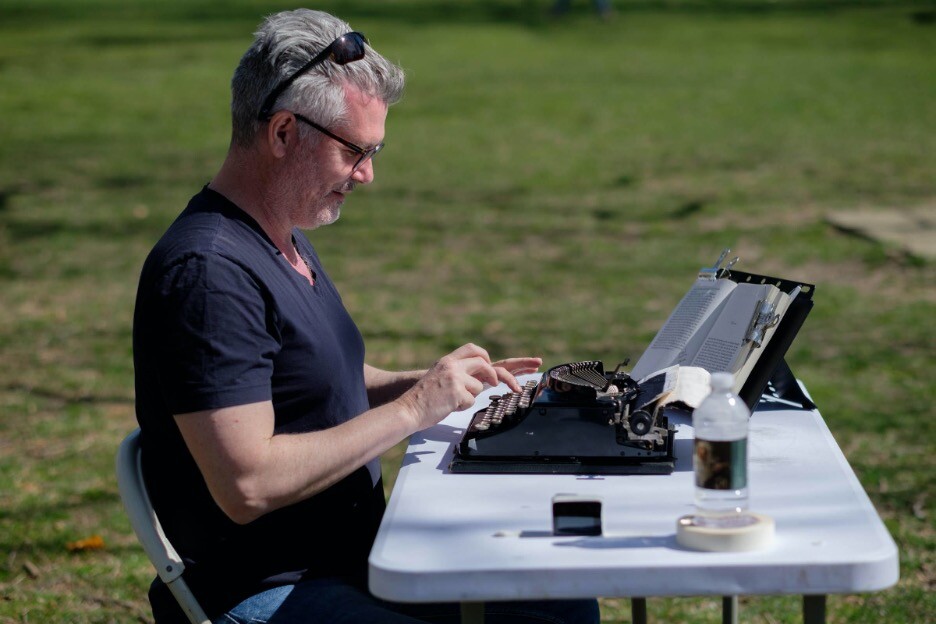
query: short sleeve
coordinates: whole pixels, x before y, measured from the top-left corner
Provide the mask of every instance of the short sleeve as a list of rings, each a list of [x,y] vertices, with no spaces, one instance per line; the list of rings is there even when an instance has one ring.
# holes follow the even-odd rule
[[[155,308],[147,315],[153,324],[151,337],[157,361],[156,370],[161,391],[172,413],[177,414],[271,400],[272,361],[281,346],[276,328],[275,315],[261,286],[246,268],[220,255],[203,253],[191,255],[172,265],[156,283],[149,303]]]

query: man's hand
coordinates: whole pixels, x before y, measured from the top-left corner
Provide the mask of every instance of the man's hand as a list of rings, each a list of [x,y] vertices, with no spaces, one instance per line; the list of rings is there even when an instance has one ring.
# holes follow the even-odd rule
[[[498,373],[499,379],[510,387],[512,391],[521,393],[522,389],[514,376],[536,372],[542,364],[542,359],[537,357],[523,357],[521,358],[512,358],[496,361],[492,365]]]
[[[515,392],[522,391],[514,375],[536,371],[543,361],[539,358],[511,358],[492,363],[486,350],[474,344],[466,344],[440,359],[413,387],[397,399],[410,415],[416,431],[424,429],[438,422],[451,412],[466,409],[474,403],[475,397],[483,391],[485,383],[493,386],[503,382]]]

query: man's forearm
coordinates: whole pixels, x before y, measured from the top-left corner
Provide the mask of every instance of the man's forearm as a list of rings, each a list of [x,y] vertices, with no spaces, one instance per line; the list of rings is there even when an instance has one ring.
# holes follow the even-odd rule
[[[323,491],[425,425],[406,403],[385,405],[368,411],[338,425],[325,429],[285,435],[273,435],[275,418],[272,401],[175,415],[175,419],[216,503],[235,523],[246,524],[273,510],[291,505]]]
[[[396,399],[409,389],[421,378],[426,374],[427,370],[401,371],[387,371],[364,364],[364,376],[368,397],[371,407],[376,407]]]

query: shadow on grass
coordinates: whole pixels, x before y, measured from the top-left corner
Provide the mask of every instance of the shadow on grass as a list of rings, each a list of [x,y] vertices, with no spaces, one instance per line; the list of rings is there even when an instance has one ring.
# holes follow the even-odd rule
[[[67,555],[82,556],[96,551],[83,551],[69,552],[68,543],[82,539],[93,533],[105,533],[115,529],[121,534],[126,532],[122,527],[118,528],[103,519],[112,515],[110,510],[121,507],[115,484],[114,491],[96,489],[83,493],[77,500],[41,502],[27,502],[0,510],[0,521],[9,528],[0,534],[0,552],[51,558]],[[94,517],[100,519],[100,527],[84,531],[67,525],[69,519],[77,516]],[[138,552],[139,546],[135,543],[120,544],[107,543],[105,549],[108,554],[119,556],[123,553]],[[27,525],[32,528],[24,530]]]
[[[80,494],[78,499],[67,501],[56,501],[28,503],[17,505],[10,508],[0,509],[0,520],[20,520],[32,522],[41,522],[52,517],[59,518],[62,514],[92,507],[109,506],[113,504],[120,504],[119,494],[114,490],[91,489]],[[0,540],[0,549],[4,546],[7,539]],[[49,542],[55,541],[50,539]]]
[[[241,39],[248,36],[241,22],[254,25],[264,16],[282,10],[295,8],[295,4],[276,1],[238,0],[227,2],[201,0],[154,3],[135,2],[117,3],[105,0],[76,3],[69,0],[51,0],[42,2],[12,1],[1,13],[7,28],[14,28],[19,24],[61,23],[65,20],[83,19],[128,20],[157,25],[169,22],[200,26],[194,31],[182,32],[166,30],[159,33],[98,35],[85,38],[85,44],[101,46],[138,46],[205,40],[206,23],[211,21],[212,40]],[[315,8],[330,12],[352,23],[358,20],[404,23],[408,26],[448,23],[457,24],[518,23],[533,27],[558,23],[551,15],[552,0],[478,0],[455,3],[448,0],[324,1],[316,3]],[[615,4],[617,15],[665,12],[722,15],[797,13],[829,13],[844,9],[871,8],[906,9],[915,23],[928,24],[936,20],[932,7],[910,0],[887,2],[880,0],[778,0],[771,2],[760,0],[632,0]],[[229,32],[217,32],[217,26],[230,24]],[[591,7],[578,7],[583,13]]]
[[[110,220],[96,220],[91,222],[77,223],[54,219],[34,219],[26,220],[10,219],[3,224],[12,239],[22,242],[36,239],[45,240],[58,235],[66,235],[80,239],[104,240],[124,239],[131,236],[149,240],[159,236],[164,232],[167,226],[164,219],[127,219],[115,218]]]
[[[42,388],[20,384],[8,384],[2,387],[2,391],[18,394],[29,395],[35,398],[45,399],[57,404],[92,404],[97,405],[101,404],[122,405],[132,406],[134,402],[133,396],[121,396],[117,395],[107,396],[88,394],[74,395]]]
[[[111,556],[121,556],[135,554],[142,552],[142,548],[138,543],[118,544],[107,543],[102,550],[80,550],[73,552],[68,551],[66,545],[72,538],[44,539],[32,541],[28,543],[10,543],[0,540],[0,546],[4,553],[15,553],[19,556],[26,557],[36,557],[40,555],[44,558],[52,559],[58,557],[68,556],[73,557],[92,556],[96,553],[102,551]]]

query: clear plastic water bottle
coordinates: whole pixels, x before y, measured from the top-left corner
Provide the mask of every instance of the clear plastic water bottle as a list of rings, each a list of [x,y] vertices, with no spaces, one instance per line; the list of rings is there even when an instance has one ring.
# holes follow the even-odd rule
[[[695,435],[693,464],[695,477],[695,498],[697,523],[717,525],[730,524],[748,509],[747,451],[747,440],[750,412],[747,406],[732,390],[734,379],[732,374],[719,372],[711,375],[711,392],[694,411],[692,419]]]

